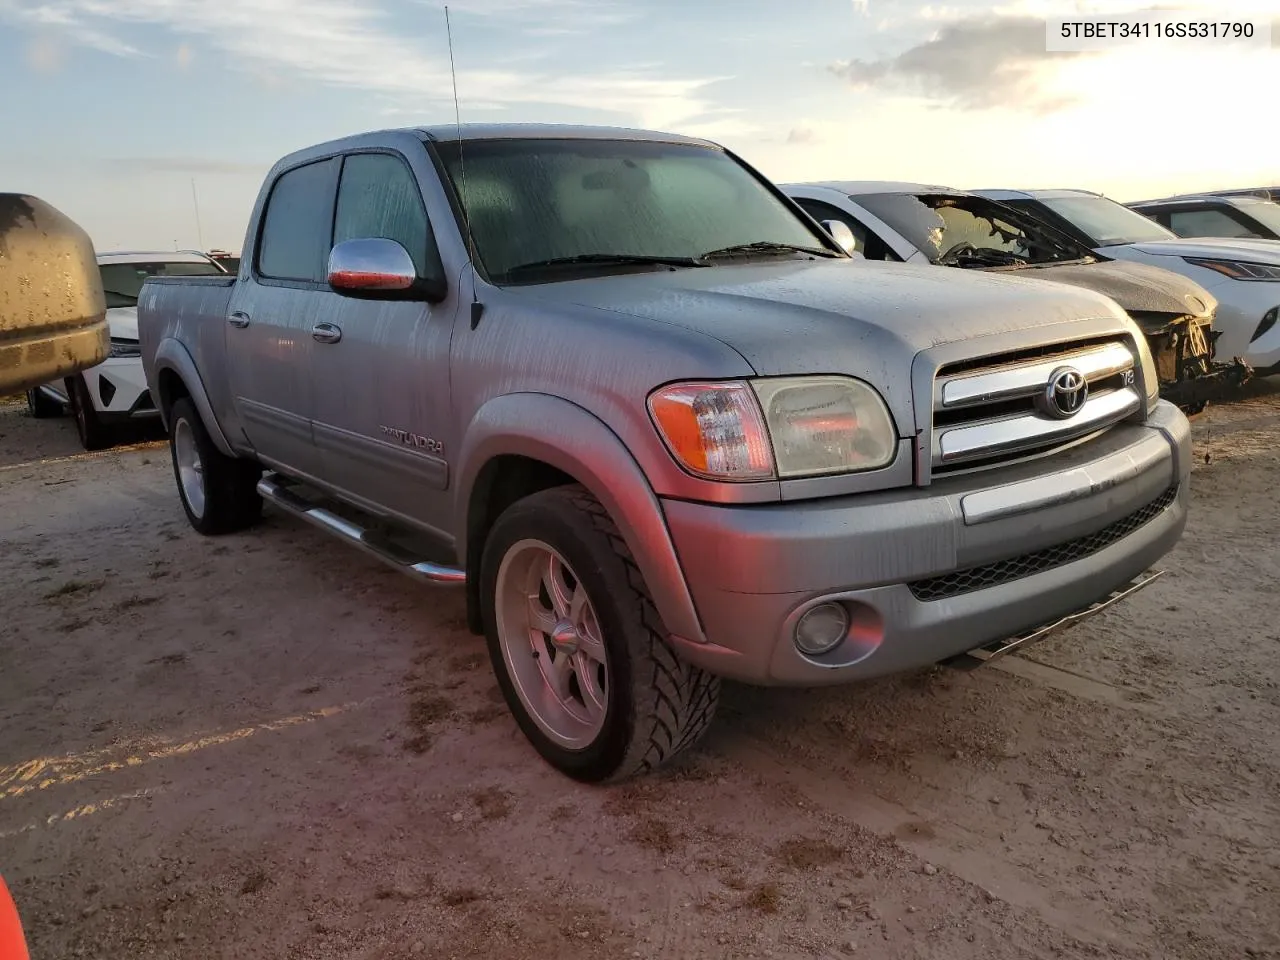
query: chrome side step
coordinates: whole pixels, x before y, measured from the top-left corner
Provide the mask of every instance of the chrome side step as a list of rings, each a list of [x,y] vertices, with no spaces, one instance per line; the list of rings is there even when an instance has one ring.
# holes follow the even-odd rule
[[[364,552],[417,579],[436,585],[464,585],[466,578],[465,571],[430,561],[419,560],[397,545],[380,540],[370,531],[322,507],[309,502],[290,489],[287,481],[275,474],[268,473],[257,483],[257,492],[268,502],[288,513],[306,521],[356,547]]]
[[[997,641],[941,661],[941,665],[963,670],[973,670],[1019,649],[1030,646],[1091,618],[1106,609],[1145,588],[1163,575],[1164,571],[1149,571],[1114,591],[1108,596],[1083,609],[1050,624],[1042,626],[1022,635],[1009,639]]]

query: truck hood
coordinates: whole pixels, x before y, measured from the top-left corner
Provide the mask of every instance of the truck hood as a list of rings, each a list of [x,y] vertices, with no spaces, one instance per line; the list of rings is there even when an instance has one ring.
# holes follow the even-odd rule
[[[111,337],[117,339],[138,340],[138,320],[136,307],[109,308],[106,313]]]
[[[1093,263],[1051,264],[1024,268],[1012,273],[1017,276],[1050,280],[1094,291],[1112,299],[1130,313],[1152,313],[1200,317],[1211,316],[1217,308],[1217,299],[1193,280],[1168,270],[1143,263],[1116,261],[1101,261]]]
[[[1150,255],[1215,259],[1228,259],[1267,264],[1280,264],[1280,241],[1260,239],[1232,238],[1184,238],[1128,244],[1131,249]],[[1101,248],[1104,255],[1108,248]]]
[[[1012,332],[1018,347],[1039,345],[1048,334],[1037,329],[1093,319],[1109,330],[1135,332],[1129,319],[1114,301],[1091,291],[1060,284],[987,273],[939,269],[930,265],[894,264],[842,259],[720,266],[586,279],[523,288],[525,294],[566,306],[570,304],[638,317],[697,331],[732,347],[761,376],[839,373],[862,378],[882,391],[902,425],[912,413],[911,370],[919,351],[945,344]],[[654,331],[654,351],[664,347],[661,329]],[[982,353],[985,345],[974,344],[973,355]],[[1060,326],[1054,339],[1064,336]]]

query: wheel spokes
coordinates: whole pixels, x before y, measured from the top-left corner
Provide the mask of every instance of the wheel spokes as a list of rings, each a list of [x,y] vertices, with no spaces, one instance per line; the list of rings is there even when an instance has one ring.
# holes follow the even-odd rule
[[[539,727],[561,745],[573,749],[584,748],[598,736],[608,712],[610,690],[609,661],[591,598],[576,572],[552,546],[531,537],[511,545],[499,568],[496,586],[497,627],[503,658],[522,704]]]
[[[570,588],[566,580],[566,568],[562,561],[555,554],[548,553],[542,581],[551,602],[554,615],[560,619],[568,619],[574,600],[575,591]]]
[[[574,700],[571,683],[574,673],[571,658],[568,654],[557,652],[552,657],[546,675],[552,690],[561,703],[567,706],[572,704]]]
[[[600,681],[602,665],[580,650],[573,657],[573,671],[577,679],[577,686],[581,695],[583,705],[591,715],[603,715],[607,706],[606,693]]]
[[[530,628],[548,639],[554,631],[556,620],[554,613],[543,605],[539,596],[535,594],[527,599]],[[537,637],[532,638],[537,649]]]

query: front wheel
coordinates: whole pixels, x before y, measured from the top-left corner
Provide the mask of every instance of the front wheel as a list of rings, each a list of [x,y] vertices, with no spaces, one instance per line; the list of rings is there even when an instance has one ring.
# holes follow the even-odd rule
[[[639,571],[621,535],[601,504],[580,486],[568,486],[540,492],[516,503],[501,515],[485,543],[481,566],[481,598],[489,653],[500,688],[521,729],[543,757],[568,776],[587,782],[615,781],[656,768],[702,738],[712,720],[720,691],[719,679],[678,659]]]
[[[62,403],[50,397],[39,386],[26,391],[26,396],[29,412],[33,418],[42,419],[62,416],[65,412],[65,408]]]
[[[99,418],[86,382],[82,375],[67,379],[66,385],[70,408],[81,444],[88,451],[97,451],[112,446],[115,440],[112,430]]]
[[[170,447],[175,477],[184,509],[191,524],[198,532],[207,535],[231,533],[249,527],[261,517],[262,501],[256,487],[261,475],[261,467],[252,461],[226,456],[213,443],[192,401],[184,396],[175,402],[170,413]]]

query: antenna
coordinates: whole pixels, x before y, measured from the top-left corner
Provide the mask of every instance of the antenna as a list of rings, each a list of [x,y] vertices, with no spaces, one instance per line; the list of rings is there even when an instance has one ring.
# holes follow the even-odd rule
[[[445,5],[444,10],[455,111],[456,138],[459,160],[461,188],[461,209],[471,263],[473,282],[471,312],[471,330],[476,329],[483,312],[483,305],[478,300],[475,288],[476,256],[474,237],[472,232],[467,204],[467,183],[461,126],[459,104],[449,8]]]
[[[198,236],[199,246],[203,250],[204,246],[198,199],[194,177],[190,182]]]

